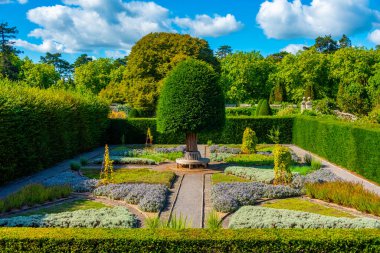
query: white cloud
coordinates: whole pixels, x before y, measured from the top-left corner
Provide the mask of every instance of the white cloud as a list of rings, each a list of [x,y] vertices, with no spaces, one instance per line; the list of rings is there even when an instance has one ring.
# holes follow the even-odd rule
[[[130,54],[130,50],[113,50],[115,51],[110,50],[106,50],[105,53],[106,57],[111,58],[117,59],[118,58],[122,58]]]
[[[180,18],[171,18],[169,10],[153,2],[131,1],[127,2],[120,0],[63,0],[64,5],[46,6],[35,8],[28,11],[27,16],[30,21],[40,26],[40,27],[31,31],[29,36],[43,40],[40,45],[33,44],[26,41],[18,40],[16,44],[27,49],[43,52],[50,51],[55,51],[71,53],[76,52],[93,52],[102,49],[112,52],[121,52],[130,50],[133,44],[142,37],[147,34],[153,32],[176,32],[174,25],[176,20],[185,20]],[[196,31],[196,35],[201,36],[220,36],[234,31],[236,27],[242,25],[230,14],[225,17],[217,16],[213,18],[205,15],[197,16],[195,20],[187,19],[187,24],[184,23],[180,26],[184,32],[191,31]],[[202,32],[201,25],[205,26]]]
[[[7,4],[12,3],[15,1],[9,0],[0,0],[0,4]],[[27,0],[17,0],[18,3],[23,4],[25,4],[29,1]]]
[[[189,33],[196,36],[204,36],[217,37],[234,32],[240,29],[243,25],[241,22],[237,21],[235,17],[230,14],[228,14],[224,17],[217,15],[213,18],[207,15],[196,15],[195,19],[185,18],[175,18],[174,23],[183,28]]]
[[[380,30],[378,29],[369,34],[369,40],[375,44],[378,45],[380,45]]]
[[[284,51],[292,54],[296,54],[299,51],[305,49],[303,48],[307,46],[308,45],[300,44],[290,44],[284,48],[280,50],[281,52]]]
[[[304,37],[313,38],[330,34],[334,36],[340,36],[343,34],[352,34],[370,30],[373,24],[378,18],[379,12],[369,8],[369,0],[312,0],[311,5],[306,5],[302,4],[301,0],[274,0],[272,1],[266,1],[262,4],[256,19],[257,22],[264,31],[267,37],[278,39],[287,39]]]

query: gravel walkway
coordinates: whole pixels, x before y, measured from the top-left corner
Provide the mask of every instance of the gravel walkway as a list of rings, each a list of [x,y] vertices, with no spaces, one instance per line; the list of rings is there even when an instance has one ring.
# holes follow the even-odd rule
[[[377,185],[363,178],[358,175],[355,175],[354,173],[347,170],[329,162],[322,158],[316,155],[297,146],[293,145],[285,145],[291,148],[298,156],[303,157],[304,157],[305,154],[309,154],[314,157],[322,161],[322,165],[327,169],[331,171],[338,176],[344,180],[356,183],[360,183],[361,184],[368,190],[374,192],[379,195],[380,195],[380,186]]]
[[[66,160],[62,162],[57,164],[54,166],[27,177],[11,182],[8,184],[0,187],[0,198],[3,198],[10,194],[19,190],[23,187],[29,184],[41,182],[46,179],[54,176],[65,171],[70,170],[70,162],[79,162],[81,158],[87,159],[91,159],[104,153],[104,147],[100,147],[92,151],[78,155],[72,159]]]

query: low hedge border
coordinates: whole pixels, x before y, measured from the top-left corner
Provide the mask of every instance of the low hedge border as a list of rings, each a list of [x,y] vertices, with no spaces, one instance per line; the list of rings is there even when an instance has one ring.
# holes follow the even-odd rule
[[[0,228],[0,252],[7,252],[127,252],[319,252],[380,252],[380,231],[367,229],[356,230],[338,229],[319,229],[311,230],[293,229],[221,230],[212,232],[208,230],[196,229],[188,229],[180,231],[169,230],[125,229],[72,229],[16,228]]]

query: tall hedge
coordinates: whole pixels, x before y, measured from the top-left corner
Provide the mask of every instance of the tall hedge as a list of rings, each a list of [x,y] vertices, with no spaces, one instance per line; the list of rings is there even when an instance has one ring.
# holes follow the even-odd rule
[[[297,117],[294,122],[293,131],[293,142],[294,144],[321,156],[338,165],[342,166],[380,184],[380,128],[358,126],[348,123],[337,121],[326,120],[304,117]]]
[[[44,90],[16,85],[0,85],[0,185],[14,179],[34,173],[67,158],[97,146],[104,140],[104,135],[107,124],[108,105],[93,97],[81,95],[59,90]]]
[[[0,252],[109,252],[197,252],[307,252],[380,252],[380,230],[370,229],[251,229],[210,231],[205,229],[188,229],[179,231],[171,230],[125,229],[86,229],[22,228],[0,228]]]
[[[212,140],[214,143],[227,144],[234,144],[241,143],[243,134],[246,127],[249,127],[257,133],[259,143],[271,143],[271,141],[268,137],[269,130],[274,126],[278,126],[280,128],[281,136],[280,134],[281,143],[291,143],[292,139],[292,135],[293,117],[230,117],[226,119],[226,123],[222,131],[214,133],[203,133],[199,134],[199,143],[207,143],[208,140]],[[152,118],[148,119],[114,119],[110,120],[110,126],[108,130],[108,143],[113,144],[120,144],[124,134],[125,144],[140,144],[145,143],[147,129],[150,128],[154,137],[155,144],[179,144],[184,143],[184,135],[180,133],[167,134],[169,133],[158,133],[156,127],[156,119]]]

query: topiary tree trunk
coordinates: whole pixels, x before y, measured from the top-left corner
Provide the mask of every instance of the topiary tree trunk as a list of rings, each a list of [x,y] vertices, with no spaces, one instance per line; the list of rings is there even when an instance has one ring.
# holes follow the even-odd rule
[[[195,133],[187,133],[186,136],[186,149],[185,158],[189,160],[199,160],[199,158],[201,158],[200,152],[198,151],[197,140],[197,134]]]

